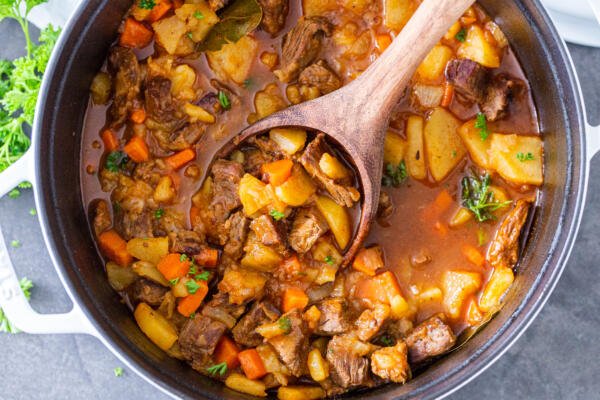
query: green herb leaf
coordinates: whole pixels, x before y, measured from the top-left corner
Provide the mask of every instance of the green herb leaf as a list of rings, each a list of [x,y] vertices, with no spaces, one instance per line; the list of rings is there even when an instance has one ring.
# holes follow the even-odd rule
[[[21,242],[20,241],[15,239],[16,240],[12,240],[10,244],[12,248],[17,248],[21,246]]]
[[[157,219],[159,219],[163,217],[165,212],[164,209],[160,208],[154,212],[154,217]]]
[[[263,13],[262,9],[256,0],[236,0],[234,3],[227,7],[220,16],[220,21],[212,27],[205,39],[198,45],[198,50],[203,51],[219,51],[224,44],[237,42],[241,38],[256,29],[261,22]]]
[[[198,19],[203,19],[204,17],[203,13],[200,11],[198,10],[193,13],[193,16]]]
[[[330,265],[334,265],[335,262],[334,261],[333,257],[329,255],[328,255],[324,258],[324,262]]]
[[[193,275],[197,274],[198,270],[197,272],[197,266],[194,264],[193,263],[189,270],[188,275]]]
[[[196,313],[194,312],[192,312],[189,317],[190,319],[194,319],[196,315]]]
[[[21,331],[11,323],[0,307],[0,332],[13,333],[18,333]],[[31,292],[30,292],[34,285],[33,285],[32,281],[25,277],[22,277],[19,282],[20,287],[26,299],[30,300],[31,296]]]
[[[490,133],[488,128],[487,121],[485,114],[481,113],[478,113],[476,118],[475,127],[475,128],[479,129],[479,133],[481,140],[485,141],[488,137]]]
[[[279,328],[283,331],[285,335],[289,334],[291,331],[291,322],[289,318],[290,317],[285,316],[280,318],[279,318],[278,322]]]
[[[187,32],[186,35],[189,39],[193,39],[193,34],[190,30],[190,32]]]
[[[278,221],[284,218],[285,216],[285,214],[284,213],[274,209],[273,209],[269,211],[269,215],[276,221]]]
[[[231,104],[229,99],[227,95],[224,91],[219,91],[218,94],[218,100],[221,106],[224,110],[228,110],[231,108]]]
[[[108,170],[115,173],[122,169],[127,162],[128,158],[127,154],[121,151],[114,151],[109,153],[106,159],[105,166]]]
[[[388,187],[399,187],[408,177],[406,166],[404,160],[396,166],[390,163],[387,164],[382,178],[382,185]]]
[[[19,189],[15,188],[10,191],[8,195],[10,199],[15,199],[20,197],[21,193]]]
[[[35,208],[31,208],[29,211],[29,214],[32,216],[36,216],[37,214],[37,212]]]
[[[113,370],[115,377],[121,377],[123,375],[123,371],[124,372],[122,367],[117,367]]]
[[[187,255],[183,253],[182,253],[179,258],[180,262],[184,262],[189,261],[189,259]]]
[[[156,5],[156,4],[155,0],[140,0],[138,4],[139,7],[143,9],[150,10],[152,10]]]
[[[180,278],[175,278],[170,280],[169,279],[169,284],[173,286],[174,286],[179,283]]]
[[[194,294],[197,292],[200,287],[201,286],[197,284],[195,280],[189,280],[185,283],[188,293],[193,294]]]
[[[396,342],[394,338],[388,335],[384,335],[380,337],[379,337],[377,341],[382,345],[385,347],[389,347],[394,346]]]
[[[456,40],[457,40],[460,42],[465,42],[467,34],[467,32],[464,27],[455,35]]]
[[[493,212],[499,209],[510,205],[513,201],[497,202],[494,198],[493,192],[489,190],[490,181],[490,177],[487,173],[480,177],[474,175],[466,176],[462,179],[462,205],[473,213],[479,222],[495,219]]]
[[[226,361],[218,364],[210,366],[206,370],[210,375],[214,376],[218,373],[221,377],[222,376],[226,373],[228,369]]]
[[[211,274],[207,271],[204,271],[199,274],[195,275],[194,278],[196,280],[208,281],[208,278],[209,280]]]
[[[520,152],[516,154],[516,158],[521,162],[530,161],[534,160],[534,156],[531,152],[525,153]]]

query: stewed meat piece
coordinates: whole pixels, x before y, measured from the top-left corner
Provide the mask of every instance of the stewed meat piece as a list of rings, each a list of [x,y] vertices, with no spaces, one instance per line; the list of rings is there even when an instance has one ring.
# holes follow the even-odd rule
[[[260,27],[273,36],[277,34],[283,27],[285,23],[289,8],[288,0],[258,0],[259,3],[263,11],[263,16]]]
[[[319,323],[315,332],[315,334],[320,335],[331,336],[341,334],[349,331],[352,326],[349,319],[347,305],[345,299],[335,298],[330,299],[325,299],[315,305],[321,313]]]
[[[254,232],[261,243],[267,246],[271,246],[281,253],[285,253],[286,248],[287,224],[284,220],[276,221],[269,216],[263,215],[253,220],[250,224],[250,229]]]
[[[157,141],[168,150],[168,141],[163,135],[176,130],[185,124],[185,120],[178,117],[178,107],[171,94],[172,81],[164,76],[156,76],[146,80],[145,99],[145,105],[148,118],[147,124],[152,130],[167,132],[162,135],[157,135]]]
[[[394,347],[386,347],[376,350],[371,356],[371,369],[374,374],[387,381],[398,383],[405,383],[411,376],[411,370],[408,361],[408,352],[407,345],[400,340]]]
[[[233,336],[236,342],[248,347],[255,347],[259,345],[263,342],[263,337],[255,331],[257,327],[265,323],[275,321],[280,317],[280,313],[276,307],[267,301],[260,301],[254,303],[250,309],[239,321],[232,330]]]
[[[197,315],[194,319],[189,319],[182,328],[179,337],[179,345],[184,358],[190,362],[193,368],[198,371],[206,374],[206,368],[212,364],[212,355],[218,342],[227,329],[226,324],[203,315]]]
[[[367,356],[373,346],[362,342],[352,335],[341,335],[335,336],[328,342],[326,358],[330,365],[330,375],[333,382],[337,385],[345,389],[357,386],[371,386],[373,383],[369,373],[369,360]]]
[[[109,208],[108,203],[104,200],[99,200],[96,204],[95,208],[95,212],[93,222],[94,231],[97,236],[106,230],[111,226],[111,217]]]
[[[218,229],[221,233],[221,244],[224,245],[223,250],[224,254],[234,259],[238,258],[241,255],[243,247],[247,237],[249,224],[249,220],[241,210],[231,215],[223,225]]]
[[[307,371],[306,359],[309,349],[309,338],[308,327],[306,323],[303,319],[301,313],[297,308],[279,317],[289,323],[290,329],[289,333],[270,338],[267,341],[275,350],[282,363],[286,365],[292,375],[298,377],[304,375]]]
[[[434,357],[444,353],[454,346],[456,338],[450,326],[446,323],[444,314],[439,314],[431,317],[415,327],[408,335],[405,339],[408,348],[409,360],[412,365],[417,365]]]
[[[318,239],[327,232],[328,226],[320,212],[316,208],[312,207],[310,208],[303,208],[298,211],[293,222],[289,237],[290,246],[298,253],[307,253]]]
[[[312,86],[318,88],[321,94],[327,94],[338,89],[342,86],[342,81],[337,75],[329,66],[325,60],[319,60],[306,68],[300,73],[299,82],[304,85]]]
[[[132,301],[136,304],[142,302],[146,303],[152,306],[159,306],[162,302],[169,289],[147,279],[141,278],[133,283],[129,289],[128,292]]]
[[[110,125],[116,128],[121,127],[127,119],[133,107],[134,100],[138,97],[140,91],[141,77],[140,67],[137,58],[132,49],[118,46],[114,46],[110,51],[108,59],[109,70],[114,74],[113,85],[113,101],[109,109]]]
[[[222,322],[226,325],[228,329],[232,329],[235,325],[238,318],[244,314],[246,306],[229,303],[229,294],[219,292],[215,294],[211,300],[203,307],[201,313],[205,316],[210,317],[215,320]]]
[[[530,204],[527,200],[518,200],[514,207],[504,219],[494,238],[490,244],[486,257],[491,266],[496,267],[504,267],[513,268],[518,260],[519,240],[521,231],[526,221]]]
[[[179,253],[183,253],[191,255],[199,254],[204,246],[204,238],[198,233],[194,231],[184,230],[171,233],[170,235],[172,244],[171,248],[171,252]]]
[[[240,163],[223,159],[219,159],[214,164],[211,171],[213,179],[213,196],[209,205],[210,221],[214,226],[224,223],[227,219],[232,211],[241,206],[241,201],[238,192],[239,184],[240,180],[244,173],[243,167]]]
[[[377,303],[373,309],[368,309],[362,312],[358,319],[355,321],[356,331],[358,338],[363,341],[370,341],[379,331],[388,318],[390,313],[390,307],[381,303]]]

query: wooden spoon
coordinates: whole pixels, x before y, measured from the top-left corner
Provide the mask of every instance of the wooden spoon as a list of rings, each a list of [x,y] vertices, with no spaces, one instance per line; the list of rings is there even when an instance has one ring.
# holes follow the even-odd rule
[[[362,207],[359,225],[354,239],[344,257],[344,264],[348,263],[360,248],[368,233],[371,224],[376,217],[381,186],[383,155],[383,145],[391,111],[401,98],[414,73],[424,58],[475,0],[424,0],[410,20],[387,50],[357,79],[340,89],[311,101],[296,105],[266,117],[245,129],[217,153],[222,156],[228,154],[244,140],[277,127],[294,127],[323,132],[335,140],[353,161],[362,185]]]

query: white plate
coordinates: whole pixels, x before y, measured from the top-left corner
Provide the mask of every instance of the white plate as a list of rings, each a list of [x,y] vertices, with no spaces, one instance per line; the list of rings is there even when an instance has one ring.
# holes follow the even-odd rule
[[[565,40],[573,43],[590,46],[600,47],[600,9],[600,0],[568,0],[542,0],[548,9],[551,17]],[[596,18],[591,3],[594,3],[594,7],[597,14],[598,20]]]

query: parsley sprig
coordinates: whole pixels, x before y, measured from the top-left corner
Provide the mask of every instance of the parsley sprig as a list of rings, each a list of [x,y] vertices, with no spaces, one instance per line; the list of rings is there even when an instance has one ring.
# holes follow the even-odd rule
[[[475,128],[479,129],[479,134],[482,141],[485,141],[488,137],[490,133],[487,123],[486,115],[482,113],[478,113],[476,117],[475,126]]]
[[[282,317],[278,320],[279,329],[280,328],[284,333],[284,335],[286,335],[290,333],[292,328],[290,319],[286,316]]]
[[[221,377],[222,376],[226,373],[228,369],[226,361],[221,363],[217,364],[208,367],[206,371],[211,375],[214,376],[218,373]]]
[[[406,166],[404,160],[403,160],[396,166],[390,163],[387,164],[382,178],[382,185],[388,187],[399,187],[408,177]]]
[[[490,177],[487,173],[480,177],[474,175],[465,176],[462,180],[462,205],[473,213],[479,222],[495,219],[493,212],[499,209],[510,205],[512,201],[497,202],[494,198],[494,194],[490,189]]]
[[[269,215],[276,221],[278,221],[284,218],[285,216],[285,214],[284,213],[274,209],[273,209],[269,211]]]

